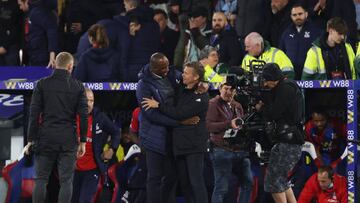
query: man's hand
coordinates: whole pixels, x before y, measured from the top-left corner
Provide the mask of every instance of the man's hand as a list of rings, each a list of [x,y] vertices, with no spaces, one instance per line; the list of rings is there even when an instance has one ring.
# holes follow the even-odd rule
[[[47,66],[47,68],[55,68],[55,52],[50,52],[49,58],[49,62]]]
[[[326,5],[326,0],[318,0],[318,2],[314,7],[314,11],[318,11],[319,12],[324,9],[325,9]]]
[[[189,21],[189,28],[192,29],[196,28],[200,28],[201,24],[201,20],[200,22],[198,18],[190,18]]]
[[[79,158],[83,156],[85,154],[86,150],[85,145],[86,147],[86,142],[81,142],[79,146],[78,147],[77,154],[77,158]]]
[[[200,82],[199,81],[198,86],[195,92],[197,94],[202,94],[207,92],[209,88],[209,84],[205,82]]]
[[[236,122],[239,118],[234,118],[236,119],[231,120],[231,127],[234,129],[238,129],[242,126],[237,125]]]
[[[2,46],[0,46],[0,55],[3,55],[7,53],[7,50]]]
[[[153,98],[143,98],[143,101],[141,102],[142,106],[143,109],[144,107],[145,111],[150,109],[151,108],[159,108],[159,102],[158,102]]]
[[[104,151],[102,156],[104,160],[108,160],[112,159],[112,157],[114,153],[113,149],[112,148],[108,148],[110,149]]]
[[[77,34],[81,32],[82,30],[82,24],[80,23],[72,23],[71,25],[71,29],[70,27],[72,33]]]
[[[193,18],[189,18],[189,28],[192,29],[197,28],[197,25],[194,19]]]
[[[255,105],[255,109],[258,111],[261,109],[264,104],[262,101],[260,101]]]
[[[28,142],[26,146],[24,148],[24,153],[25,155],[29,155],[30,153],[30,148],[33,143],[32,142]]]
[[[182,125],[196,125],[200,120],[201,119],[197,116],[196,116],[189,118],[180,122]]]

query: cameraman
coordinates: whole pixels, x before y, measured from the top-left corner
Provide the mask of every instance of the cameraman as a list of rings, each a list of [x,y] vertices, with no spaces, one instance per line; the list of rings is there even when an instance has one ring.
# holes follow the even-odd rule
[[[274,121],[276,125],[276,129],[274,135],[271,139],[274,145],[271,150],[269,162],[264,182],[264,190],[271,193],[276,203],[296,203],[296,200],[287,178],[288,174],[299,160],[301,155],[301,147],[304,142],[304,137],[302,133],[302,126],[304,102],[302,92],[295,82],[284,78],[283,74],[278,65],[274,63],[267,63],[263,69],[264,87],[271,89],[271,95],[272,101],[265,105],[261,101],[255,106],[256,110],[260,112],[265,119],[269,121]]]
[[[249,156],[249,152],[244,150],[244,148],[241,143],[237,144],[229,143],[228,140],[224,139],[224,135],[234,130],[238,130],[241,126],[238,122],[243,115],[243,109],[240,103],[236,102],[234,99],[236,92],[235,85],[225,81],[219,88],[220,94],[209,101],[209,105],[206,120],[207,128],[210,134],[211,148],[210,157],[212,161],[214,172],[214,188],[212,196],[212,203],[223,203],[225,195],[228,191],[229,180],[233,167],[242,169],[236,172],[236,175],[241,183],[239,200],[234,202],[246,203],[250,202],[250,198],[252,190],[252,177],[251,166]]]

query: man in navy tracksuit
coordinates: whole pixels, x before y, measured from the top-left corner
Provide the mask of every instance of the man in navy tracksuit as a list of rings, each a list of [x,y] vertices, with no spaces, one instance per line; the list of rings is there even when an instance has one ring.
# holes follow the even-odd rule
[[[88,131],[86,143],[86,150],[85,155],[76,161],[76,167],[73,184],[73,192],[72,203],[86,203],[91,201],[96,193],[100,175],[105,174],[107,168],[106,164],[112,157],[116,151],[120,141],[120,132],[119,127],[115,126],[107,116],[96,108],[93,108],[94,100],[93,92],[89,89],[85,89],[88,102]],[[111,147],[103,152],[103,148],[107,141],[108,135],[111,135]]]
[[[292,22],[283,33],[280,40],[279,47],[282,51],[283,50],[290,59],[294,66],[295,76],[295,80],[300,80],[304,64],[306,58],[306,54],[312,45],[312,43],[315,39],[321,35],[322,31],[314,24],[310,21],[307,21],[308,12],[304,8],[304,7],[299,4],[295,4],[291,10],[291,16]]]
[[[51,10],[56,9],[53,5],[41,0],[33,0],[30,4],[29,0],[19,0],[19,4],[21,11],[28,12],[28,19],[26,23],[28,26],[28,34],[25,27],[25,34],[26,47],[29,55],[30,65],[33,66],[54,66],[55,54],[59,51],[58,34],[58,29],[57,18],[56,14]]]

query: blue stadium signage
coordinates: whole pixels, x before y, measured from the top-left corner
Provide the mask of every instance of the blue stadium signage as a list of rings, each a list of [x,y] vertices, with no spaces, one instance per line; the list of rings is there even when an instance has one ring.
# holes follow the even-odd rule
[[[352,82],[348,80],[321,80],[317,81],[297,81],[297,84],[302,88],[347,88],[351,86]]]
[[[9,81],[5,81],[1,84],[0,85],[0,89],[15,90],[30,90],[34,89],[35,85],[36,82],[21,82]]]
[[[117,82],[119,83],[84,83],[84,86],[90,89],[95,90],[115,91],[135,91],[137,88],[137,83],[123,83]]]
[[[106,91],[133,91],[137,89],[137,83],[117,83],[113,82],[115,83],[83,83],[85,87],[86,87],[93,90]],[[0,83],[0,90],[33,90],[36,84],[36,82],[26,82],[8,81],[4,81]]]

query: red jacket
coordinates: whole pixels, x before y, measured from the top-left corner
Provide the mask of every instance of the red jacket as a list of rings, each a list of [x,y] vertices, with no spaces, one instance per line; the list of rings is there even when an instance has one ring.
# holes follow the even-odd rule
[[[317,178],[317,173],[315,173],[309,178],[304,187],[302,191],[298,200],[298,203],[307,203],[311,202],[312,199],[315,199],[317,203],[347,203],[347,182],[345,177],[334,174],[333,186],[332,188],[325,191],[321,189],[318,183]]]

